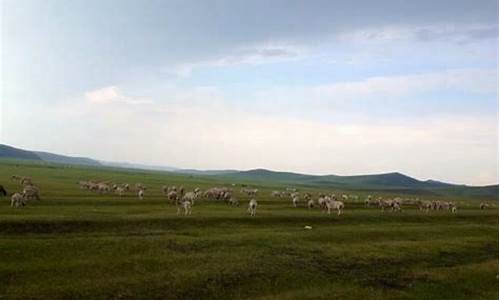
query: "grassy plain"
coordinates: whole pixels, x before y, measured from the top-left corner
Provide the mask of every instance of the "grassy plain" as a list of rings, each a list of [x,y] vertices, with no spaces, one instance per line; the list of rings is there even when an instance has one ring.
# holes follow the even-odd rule
[[[0,299],[314,299],[498,299],[498,208],[479,210],[479,201],[475,199],[452,199],[460,205],[457,216],[446,212],[423,213],[410,206],[403,207],[403,213],[381,213],[377,208],[364,208],[361,202],[347,202],[344,216],[327,216],[316,209],[292,208],[290,200],[271,198],[270,191],[286,187],[272,182],[258,183],[259,191],[257,216],[252,218],[245,212],[248,198],[239,193],[239,183],[213,177],[182,175],[148,171],[69,167],[39,163],[22,163],[7,160],[0,162],[0,182],[9,192],[20,191],[19,184],[9,178],[14,174],[31,176],[41,190],[42,202],[33,202],[21,209],[11,208],[7,199],[0,199]],[[183,185],[188,189],[226,185],[234,189],[242,206],[232,207],[211,201],[197,201],[190,217],[176,216],[176,207],[167,203],[159,189],[163,185]],[[116,195],[98,195],[78,188],[77,181],[87,179],[146,184],[148,188],[143,202],[131,194],[121,198]],[[320,190],[304,186],[299,189],[317,194]],[[363,198],[367,192],[348,191]],[[304,230],[305,225],[312,226],[313,230]]]

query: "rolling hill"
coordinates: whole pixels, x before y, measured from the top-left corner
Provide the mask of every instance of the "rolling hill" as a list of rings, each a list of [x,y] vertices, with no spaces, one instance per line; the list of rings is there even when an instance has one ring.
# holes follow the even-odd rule
[[[319,187],[352,190],[382,191],[391,192],[436,195],[444,195],[462,197],[498,198],[499,189],[499,185],[479,186],[475,186],[459,185],[431,180],[421,181],[403,174],[396,172],[380,174],[349,176],[327,175],[310,175],[287,172],[277,172],[264,169],[253,169],[255,170],[242,171],[228,174],[218,175],[232,180],[250,182],[262,181],[277,182],[292,185],[314,186]]]
[[[499,185],[481,186],[473,186],[459,185],[432,180],[422,181],[397,172],[380,174],[348,176],[330,175],[312,175],[289,172],[283,172],[264,169],[256,169],[244,171],[232,170],[207,170],[183,169],[164,166],[157,166],[137,164],[122,162],[106,162],[83,157],[75,157],[55,154],[46,152],[30,151],[0,144],[0,158],[20,159],[63,164],[103,167],[150,170],[171,172],[196,176],[206,176],[217,177],[234,182],[272,182],[290,185],[313,186],[327,189],[331,188],[349,190],[383,191],[403,193],[445,195],[451,196],[464,197],[498,198]]]
[[[0,144],[0,158],[23,159],[33,160],[40,161],[56,163],[76,165],[97,166],[101,166],[101,163],[99,161],[88,158],[82,157],[75,157],[55,154],[47,152],[32,151],[26,150],[21,149],[6,145]]]

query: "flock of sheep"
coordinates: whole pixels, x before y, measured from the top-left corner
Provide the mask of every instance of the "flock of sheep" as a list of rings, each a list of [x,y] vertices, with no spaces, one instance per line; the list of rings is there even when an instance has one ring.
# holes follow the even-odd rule
[[[38,186],[34,185],[32,179],[29,177],[23,177],[16,175],[14,175],[10,178],[18,182],[22,188],[22,191],[13,193],[11,197],[11,207],[21,207],[26,205],[28,201],[33,200],[40,200],[39,191]],[[0,194],[7,195],[7,192],[4,187],[0,185]]]
[[[183,186],[162,186],[161,190],[166,199],[177,207],[177,214],[190,215],[196,200],[202,198],[222,201],[231,206],[240,206],[239,202],[234,196],[233,189],[225,187],[213,187],[203,191],[199,188],[186,192]],[[302,201],[308,209],[317,207],[328,214],[335,210],[341,216],[345,207],[344,203],[350,200],[358,201],[359,196],[342,194],[340,195],[319,193],[315,202],[312,194],[307,192],[301,194],[294,188],[287,188],[283,191],[272,191],[271,196],[277,198],[290,198],[293,207],[298,207]],[[366,207],[379,207],[383,212],[387,209],[393,212],[401,212],[403,204],[416,206],[418,210],[428,212],[432,210],[440,210],[449,211],[454,214],[458,211],[455,203],[446,201],[422,201],[418,199],[404,199],[397,197],[392,199],[374,198],[369,194],[364,203]],[[146,188],[143,184],[139,183],[132,187],[126,183],[99,182],[90,180],[78,182],[80,188],[100,194],[115,193],[121,197],[129,193],[135,193],[140,200],[144,200]],[[12,175],[12,179],[18,181],[23,188],[21,192],[15,192],[11,197],[11,207],[24,207],[29,200],[40,200],[39,190],[30,177]],[[256,199],[260,191],[255,188],[243,187],[240,192],[250,198],[247,211],[252,216],[256,215],[258,203]],[[7,195],[6,191],[0,184],[0,195]],[[480,203],[480,210],[488,207],[488,203]]]

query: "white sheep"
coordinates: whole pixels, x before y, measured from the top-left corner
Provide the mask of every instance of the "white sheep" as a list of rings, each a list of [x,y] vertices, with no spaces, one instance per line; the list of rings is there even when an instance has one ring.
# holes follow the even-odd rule
[[[248,210],[247,210],[250,214],[251,216],[255,216],[256,214],[257,205],[257,201],[255,199],[251,199],[249,202]]]
[[[182,201],[180,202],[184,202],[189,201],[191,206],[195,204],[194,203],[198,196],[198,194],[194,192],[188,192],[182,196]]]
[[[11,197],[11,207],[15,207],[17,208],[21,206],[25,206],[25,197],[19,193],[14,193]]]
[[[40,200],[39,191],[37,187],[33,185],[26,185],[23,189],[22,195],[26,200],[30,200],[34,199],[36,200]]]
[[[294,196],[296,197],[293,197],[292,202],[294,207],[297,207],[299,200],[300,200],[298,196]]]
[[[339,212],[336,214],[341,215],[342,213],[344,208],[344,204],[343,202],[331,199],[326,201],[326,205],[328,214],[332,213],[331,212],[331,210],[336,210]]]
[[[177,215],[179,215],[182,208],[184,211],[184,215],[191,215],[192,209],[191,210],[192,204],[189,200],[182,200],[180,204],[181,204],[177,209]]]
[[[314,200],[310,199],[307,203],[308,208],[310,209],[314,208]]]
[[[139,200],[143,200],[144,198],[144,190],[142,189],[141,188],[138,192],[138,196]]]

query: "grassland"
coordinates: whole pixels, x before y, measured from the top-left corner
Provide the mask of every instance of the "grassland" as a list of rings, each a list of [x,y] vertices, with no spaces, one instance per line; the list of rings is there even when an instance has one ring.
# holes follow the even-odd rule
[[[10,193],[20,189],[18,184],[10,179],[12,174],[29,175],[41,189],[42,201],[31,203],[23,209],[12,209],[4,198],[0,202],[0,299],[235,299],[498,299],[498,209],[479,210],[477,199],[452,199],[459,203],[458,215],[442,212],[422,213],[411,207],[405,207],[402,213],[381,213],[377,208],[365,209],[361,203],[348,202],[344,216],[326,216],[318,210],[291,207],[290,201],[270,198],[270,190],[285,187],[271,182],[259,183],[260,194],[257,217],[251,218],[246,213],[246,197],[238,194],[242,207],[232,207],[209,201],[197,202],[190,217],[175,216],[176,208],[166,202],[160,191],[160,185],[184,185],[187,189],[236,184],[228,179],[150,172],[70,167],[33,163],[28,164],[5,160],[0,163],[0,181]],[[134,196],[98,195],[79,189],[77,181],[87,179],[134,183],[141,182],[148,187],[145,200],[140,201]],[[304,225],[311,225],[313,230],[303,230]]]

